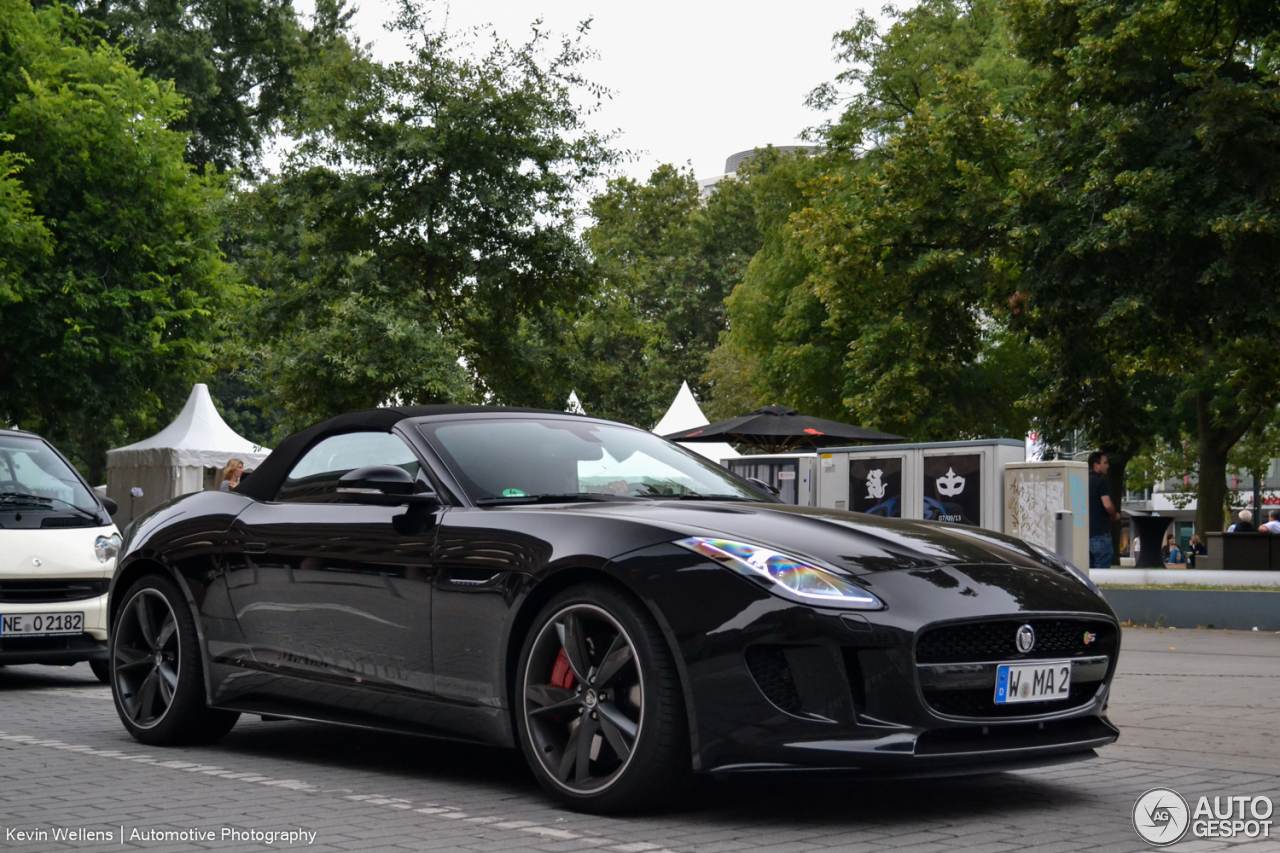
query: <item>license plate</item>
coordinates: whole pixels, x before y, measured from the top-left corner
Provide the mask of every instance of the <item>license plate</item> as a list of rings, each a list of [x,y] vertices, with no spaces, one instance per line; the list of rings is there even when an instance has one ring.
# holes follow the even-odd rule
[[[61,613],[23,614],[0,616],[0,636],[74,634],[84,633],[84,612],[63,612]]]
[[[1009,704],[1022,702],[1063,700],[1069,697],[1072,665],[1071,661],[1043,661],[1026,664],[1002,664],[998,665],[995,696],[995,704]]]

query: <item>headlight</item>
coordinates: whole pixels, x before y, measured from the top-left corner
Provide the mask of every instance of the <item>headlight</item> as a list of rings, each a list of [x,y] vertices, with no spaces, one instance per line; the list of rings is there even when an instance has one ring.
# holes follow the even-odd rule
[[[691,537],[674,543],[708,558],[756,582],[762,582],[776,594],[808,603],[867,610],[883,608],[882,602],[868,591],[826,570],[779,552],[760,546],[728,540],[698,537]]]
[[[94,547],[95,553],[99,562],[104,564],[118,556],[119,551],[122,541],[119,534],[114,534],[110,537],[102,536],[97,537]]]
[[[1089,578],[1087,574],[1049,549],[1032,543],[1026,543],[1052,565],[1067,572],[1076,578],[1097,595],[1103,596],[1097,585]]]

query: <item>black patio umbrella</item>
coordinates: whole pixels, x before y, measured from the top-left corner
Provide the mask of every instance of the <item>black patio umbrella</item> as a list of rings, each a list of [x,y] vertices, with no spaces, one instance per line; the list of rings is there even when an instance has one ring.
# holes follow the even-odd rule
[[[769,453],[777,453],[834,446],[845,443],[889,443],[906,441],[904,437],[829,420],[802,415],[788,407],[774,405],[761,408],[742,416],[666,435],[665,439],[681,442],[739,442]]]

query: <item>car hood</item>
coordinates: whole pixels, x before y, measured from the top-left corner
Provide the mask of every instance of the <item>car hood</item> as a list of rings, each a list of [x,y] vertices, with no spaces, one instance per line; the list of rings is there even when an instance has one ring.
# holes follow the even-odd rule
[[[676,537],[700,535],[739,540],[768,547],[802,558],[809,558],[854,575],[906,569],[925,569],[959,565],[1007,565],[1044,569],[1047,565],[1028,545],[1017,539],[980,528],[944,523],[883,518],[844,511],[775,504],[738,502],[648,501],[604,504],[577,504],[563,509],[570,512],[623,518],[670,530]]]

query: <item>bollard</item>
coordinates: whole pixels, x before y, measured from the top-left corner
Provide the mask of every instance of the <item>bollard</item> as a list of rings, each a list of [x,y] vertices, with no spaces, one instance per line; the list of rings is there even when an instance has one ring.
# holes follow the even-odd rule
[[[1058,510],[1054,512],[1055,528],[1055,541],[1054,550],[1056,554],[1069,563],[1076,564],[1073,545],[1074,531],[1074,517],[1073,512],[1066,510]]]

